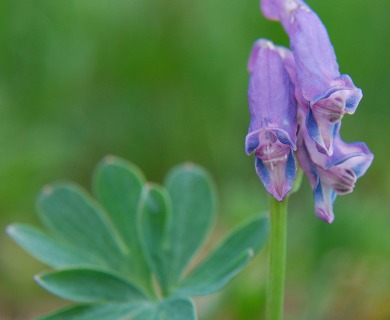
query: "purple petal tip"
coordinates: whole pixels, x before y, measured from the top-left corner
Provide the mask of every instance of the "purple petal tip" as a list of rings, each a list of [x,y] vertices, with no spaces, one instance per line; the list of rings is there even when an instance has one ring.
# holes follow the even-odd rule
[[[334,216],[333,212],[327,212],[323,209],[319,208],[317,208],[315,212],[316,216],[325,222],[329,224],[331,224],[334,220]]]

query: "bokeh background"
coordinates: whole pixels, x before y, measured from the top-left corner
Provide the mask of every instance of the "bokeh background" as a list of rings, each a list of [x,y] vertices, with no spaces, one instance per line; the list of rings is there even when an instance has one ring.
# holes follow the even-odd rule
[[[254,171],[253,160],[245,155],[243,145],[249,121],[246,93],[248,77],[246,63],[253,42],[260,37],[272,38],[276,43],[288,45],[287,38],[279,24],[264,20],[259,11],[258,0],[55,0],[0,0],[0,320],[25,320],[67,304],[48,294],[32,281],[32,276],[46,268],[28,255],[8,238],[3,229],[11,222],[38,223],[34,209],[36,195],[44,184],[57,180],[73,180],[88,189],[94,165],[108,153],[128,159],[142,168],[149,180],[161,182],[169,167],[184,161],[200,163],[212,173],[219,191],[219,217],[215,231],[218,236],[251,216],[266,212],[268,206],[266,195]],[[309,0],[309,4],[326,24],[337,54],[341,72],[350,74],[356,85],[363,89],[364,97],[355,115],[344,118],[342,132],[345,141],[365,141],[375,155],[374,163],[365,176],[360,179],[353,194],[337,198],[335,206],[336,219],[333,225],[324,224],[314,216],[311,191],[306,180],[299,192],[290,198],[285,319],[294,320],[381,320],[390,319],[390,131],[390,2],[386,0],[365,1],[343,0]],[[197,301],[200,319],[247,320],[262,318],[265,294],[266,256],[264,251],[221,293]]]

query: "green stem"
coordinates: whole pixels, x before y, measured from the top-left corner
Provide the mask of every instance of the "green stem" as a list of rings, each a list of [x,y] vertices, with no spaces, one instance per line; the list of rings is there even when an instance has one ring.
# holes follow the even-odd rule
[[[284,288],[285,276],[286,246],[287,205],[287,197],[281,202],[278,201],[271,196],[270,199],[270,222],[271,226],[269,248],[269,258],[268,281],[266,307],[266,320],[281,320],[283,316]]]

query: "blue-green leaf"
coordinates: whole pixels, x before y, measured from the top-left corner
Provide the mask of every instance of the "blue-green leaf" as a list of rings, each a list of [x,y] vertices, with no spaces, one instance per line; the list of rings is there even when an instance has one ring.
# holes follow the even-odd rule
[[[181,285],[177,293],[188,295],[203,295],[212,293],[218,290],[222,287],[239,272],[244,268],[254,254],[258,252],[260,248],[264,245],[268,236],[268,218],[262,217],[248,222],[234,231],[220,244],[218,248],[214,250],[206,260],[197,267]]]
[[[166,300],[161,302],[159,308],[158,317],[156,320],[196,320],[196,311],[193,303],[190,299],[184,298],[177,298],[173,299]]]
[[[19,224],[14,224],[7,227],[7,233],[22,247],[39,260],[55,268],[64,268],[74,266],[94,266],[98,261],[87,252],[82,252],[75,247],[66,246],[65,244],[54,239],[38,229],[30,226]]]
[[[38,320],[193,320],[197,319],[195,307],[192,301],[186,298],[173,298],[173,299],[135,304],[113,303],[85,305],[78,305],[66,308],[40,318]]]
[[[115,320],[134,319],[133,317],[143,310],[144,306],[143,304],[131,304],[111,303],[106,304],[78,305],[69,307],[41,317],[37,320]]]
[[[204,170],[192,164],[188,164],[174,168],[167,177],[166,182],[167,189],[153,185],[146,186],[142,196],[140,207],[140,230],[144,251],[151,268],[156,275],[164,294],[168,293],[177,285],[184,269],[204,239],[212,223],[215,209],[215,195],[211,180]]]
[[[132,250],[139,247],[137,235],[136,218],[137,209],[141,193],[145,180],[140,170],[132,164],[128,162],[112,156],[108,156],[99,164],[95,172],[93,185],[94,193],[108,213],[112,222],[127,246]]]
[[[128,268],[124,257],[127,253],[126,248],[115,230],[106,214],[100,206],[83,191],[77,186],[70,184],[57,184],[57,185],[45,187],[38,200],[38,207],[40,218],[52,234],[55,239],[64,243],[69,246],[78,248],[84,252],[93,255],[100,260],[99,265],[110,267],[115,270],[122,270]]]
[[[137,230],[137,210],[142,190],[145,180],[140,170],[132,164],[128,162],[113,156],[107,156],[98,166],[94,175],[94,193],[106,210],[111,220],[127,247],[129,252],[128,263],[131,268],[131,275],[128,276],[134,283],[138,284],[150,292],[150,272],[145,260],[138,237]]]
[[[155,274],[165,295],[169,289],[169,270],[170,266],[169,245],[167,237],[167,229],[169,226],[171,216],[170,209],[170,202],[166,190],[162,187],[155,185],[149,184],[146,185],[142,194],[139,215],[139,222],[140,228],[139,232],[146,257],[149,265]]]
[[[146,298],[144,294],[136,287],[132,284],[123,279],[108,273],[94,270],[84,269],[70,269],[54,272],[46,273],[36,276],[36,281],[47,290],[60,297],[73,301],[85,303],[109,302],[136,303],[145,302]]]
[[[170,171],[166,179],[165,184],[171,199],[172,207],[172,223],[169,228],[169,242],[171,253],[171,263],[170,272],[172,284],[176,284],[180,279],[184,269],[197,250],[204,240],[209,230],[214,218],[216,203],[216,199],[213,184],[208,174],[201,168],[192,164],[186,164],[177,167]]]
[[[130,318],[133,320],[193,320],[197,319],[195,306],[191,300],[186,298],[179,297],[165,300],[158,302],[154,306],[150,305],[146,308],[145,308],[138,314]]]

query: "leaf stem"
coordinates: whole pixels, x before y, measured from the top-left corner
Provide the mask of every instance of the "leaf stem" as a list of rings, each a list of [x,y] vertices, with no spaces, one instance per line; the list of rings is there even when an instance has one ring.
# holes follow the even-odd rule
[[[266,320],[281,320],[283,316],[284,288],[285,276],[286,248],[286,237],[287,215],[287,196],[281,203],[271,196],[270,197],[270,224],[271,224],[269,248],[269,257],[267,295],[266,302]]]

